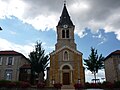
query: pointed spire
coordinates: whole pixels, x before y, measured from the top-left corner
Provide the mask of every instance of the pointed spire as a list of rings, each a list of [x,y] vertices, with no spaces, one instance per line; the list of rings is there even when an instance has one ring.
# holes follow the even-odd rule
[[[64,0],[64,6],[66,6],[66,0]]]
[[[60,19],[58,23],[58,26],[61,26],[66,24],[70,26],[74,26],[71,20],[68,12],[66,6],[66,0],[64,1],[64,5],[62,13]]]

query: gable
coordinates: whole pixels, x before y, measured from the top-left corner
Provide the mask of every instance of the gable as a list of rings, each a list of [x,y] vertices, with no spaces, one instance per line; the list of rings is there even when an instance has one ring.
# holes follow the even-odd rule
[[[77,54],[82,55],[84,55],[82,53],[77,50],[75,50],[73,49],[68,46],[65,46],[57,50],[52,52],[52,53],[49,54],[52,55],[53,55],[62,51],[66,49]]]

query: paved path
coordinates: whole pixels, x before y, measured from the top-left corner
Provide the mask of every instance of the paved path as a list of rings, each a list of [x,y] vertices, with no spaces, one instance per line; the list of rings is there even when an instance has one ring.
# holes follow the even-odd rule
[[[69,85],[63,85],[61,89],[62,90],[75,90],[73,86]]]

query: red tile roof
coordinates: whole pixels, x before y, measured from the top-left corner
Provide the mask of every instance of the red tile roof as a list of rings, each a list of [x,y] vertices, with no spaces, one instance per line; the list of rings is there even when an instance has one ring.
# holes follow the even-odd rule
[[[120,55],[120,50],[117,50],[113,52],[108,55],[104,60],[108,59],[110,56],[115,55]]]
[[[12,55],[17,55],[22,54],[15,51],[10,50],[12,51],[10,51],[0,51],[0,54],[3,55],[9,55],[14,54]]]
[[[13,50],[8,50],[4,51],[0,51],[0,55],[18,55],[19,57],[19,55],[25,58],[29,61],[30,60],[23,55],[23,54]]]
[[[120,50],[117,50],[113,52],[112,51],[111,55],[120,55]]]

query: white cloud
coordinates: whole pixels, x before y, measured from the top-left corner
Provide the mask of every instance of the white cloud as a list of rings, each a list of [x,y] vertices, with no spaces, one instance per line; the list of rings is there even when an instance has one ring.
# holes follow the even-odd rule
[[[4,39],[0,38],[0,43],[1,41],[0,46],[0,50],[14,50],[21,53],[27,57],[28,57],[29,54],[32,50],[33,52],[34,46],[33,44],[22,45],[16,44],[6,40],[7,39]]]
[[[13,35],[16,35],[17,33],[13,31],[11,31],[9,32]]]
[[[29,57],[27,56],[31,53],[29,52],[32,52],[35,48],[36,43],[29,43],[25,45],[22,45],[14,43],[2,38],[0,38],[0,43],[1,41],[0,46],[0,51],[5,50],[14,50],[21,53],[27,57]],[[43,49],[47,50],[48,51],[50,52],[46,52],[44,53],[49,54],[51,51],[51,49],[52,51],[54,47],[52,46],[47,46],[45,42],[43,42],[42,45]]]
[[[3,1],[5,0],[0,0],[0,18],[5,18],[6,17],[10,18],[11,16],[15,16],[19,18],[20,19],[21,19],[24,12],[25,7],[26,7],[25,3],[20,0],[11,0]]]
[[[103,36],[101,32],[97,32],[99,33],[93,35],[92,37],[98,39],[99,41],[98,45],[100,45],[107,41],[107,39],[104,35]]]
[[[85,70],[86,82],[93,82],[90,80],[94,79],[94,75],[92,74],[93,73],[87,70]],[[100,82],[103,82],[102,78],[105,78],[105,74],[104,70],[99,70],[99,72],[97,74],[97,79],[100,79]]]
[[[118,0],[78,0],[69,0],[71,1],[67,1],[67,5],[68,11],[70,14],[71,18],[74,23],[76,27],[75,32],[77,32],[80,37],[83,37],[84,35],[84,29],[87,27],[91,29],[93,33],[98,32],[99,29],[104,28],[105,30],[105,32],[113,32],[117,35],[117,39],[120,40],[120,33],[119,35],[120,29],[120,24],[119,26],[120,20],[120,1]],[[63,1],[61,0],[50,0],[52,1],[46,0],[43,1],[39,0],[0,0],[0,18],[2,18],[14,16],[21,20],[25,23],[31,24],[35,29],[45,31],[43,30],[48,30],[52,28],[56,29],[55,28],[59,19],[63,6]]]
[[[56,17],[55,15],[47,16],[40,15],[38,16],[33,19],[29,19],[29,18],[24,20],[24,22],[25,22],[32,25],[35,29],[43,31],[51,29],[54,29],[55,31],[55,26],[52,25],[55,25],[57,23],[56,20],[57,22]]]

